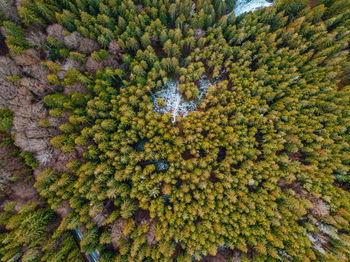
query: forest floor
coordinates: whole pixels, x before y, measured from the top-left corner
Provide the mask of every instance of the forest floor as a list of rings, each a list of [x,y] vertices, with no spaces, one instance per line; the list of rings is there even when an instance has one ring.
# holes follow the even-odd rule
[[[23,159],[17,155],[18,149],[13,145],[0,145],[0,179],[2,184],[6,185],[5,190],[6,200],[11,201],[23,202],[30,201],[39,200],[39,195],[37,191],[34,187],[34,177],[30,168],[24,164]],[[3,142],[1,138],[0,137],[0,142]]]
[[[9,50],[6,44],[5,45],[5,40],[1,38],[1,34],[0,36],[0,56],[3,56],[9,53]]]

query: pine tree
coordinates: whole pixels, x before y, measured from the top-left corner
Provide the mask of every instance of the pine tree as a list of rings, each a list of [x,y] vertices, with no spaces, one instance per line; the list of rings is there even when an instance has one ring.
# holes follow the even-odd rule
[[[236,1],[139,1],[77,1],[72,2],[34,1],[21,5],[24,25],[60,23],[70,32],[77,30],[85,37],[97,40],[99,44],[89,54],[101,68],[94,76],[84,71],[85,56],[80,53],[84,42],[68,50],[63,43],[51,36],[46,40],[52,61],[45,63],[51,72],[47,78],[55,85],[55,93],[45,96],[44,101],[49,110],[49,121],[40,121],[41,128],[59,129],[50,142],[65,154],[59,156],[57,166],[67,156],[70,173],[46,170],[37,177],[36,187],[52,208],[56,209],[68,201],[72,209],[62,222],[59,228],[71,230],[82,226],[86,228],[82,242],[84,252],[100,251],[102,261],[113,261],[111,247],[118,247],[117,261],[175,261],[203,260],[218,253],[221,245],[231,252],[238,249],[242,260],[272,261],[278,258],[297,261],[320,260],[344,260],[348,254],[347,230],[350,208],[348,199],[347,120],[349,90],[346,80],[341,80],[348,64],[347,2],[342,0],[317,2],[282,0],[270,7],[236,17],[232,11]],[[7,37],[8,45],[12,41],[11,56],[18,60],[13,51],[24,51],[32,46],[24,40],[31,29],[6,21],[11,32]],[[21,249],[15,243],[9,246],[5,259],[21,255]],[[45,257],[69,262],[68,256],[51,250]],[[24,255],[29,259],[37,257],[37,247],[30,247]],[[18,85],[20,78],[9,74],[9,84]],[[31,67],[22,66],[28,79]],[[319,244],[325,254],[316,250],[315,243]],[[125,222],[116,229],[119,220]],[[60,94],[62,87],[67,95]]]
[[[142,46],[145,50],[151,43],[151,38],[149,33],[147,32],[142,36],[141,41]]]

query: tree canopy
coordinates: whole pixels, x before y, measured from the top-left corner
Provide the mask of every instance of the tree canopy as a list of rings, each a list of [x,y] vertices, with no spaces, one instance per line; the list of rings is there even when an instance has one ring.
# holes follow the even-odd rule
[[[171,1],[167,0],[103,0],[46,1],[25,1],[18,7],[21,23],[5,21],[6,41],[12,53],[21,54],[34,47],[25,37],[25,30],[39,28],[48,34],[44,48],[49,54],[45,65],[50,72],[46,77],[53,91],[43,99],[49,114],[41,122],[42,129],[56,129],[57,133],[49,142],[70,158],[66,172],[56,171],[54,166],[46,165],[36,178],[35,186],[54,211],[66,200],[72,209],[59,226],[63,230],[85,227],[81,250],[87,253],[97,250],[101,253],[100,261],[181,261],[204,260],[226,251],[232,259],[235,253],[244,261],[348,261],[350,257],[349,144],[350,88],[347,77],[349,73],[350,2],[345,0],[286,0],[274,1],[273,6],[235,17],[233,10],[236,1],[228,0]],[[154,95],[172,81],[176,82],[183,100],[196,106],[196,110],[172,119],[172,114],[156,108],[167,104],[160,97],[155,102]],[[211,83],[204,95],[199,95],[200,82],[206,78]],[[55,126],[54,119],[61,124]]]

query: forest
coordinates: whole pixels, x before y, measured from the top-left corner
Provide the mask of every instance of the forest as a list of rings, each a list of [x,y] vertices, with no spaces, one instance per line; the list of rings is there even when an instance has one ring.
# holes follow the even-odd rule
[[[253,261],[350,262],[350,0],[15,0],[0,0],[0,261],[16,262],[63,261],[140,262],[164,261],[243,262]]]

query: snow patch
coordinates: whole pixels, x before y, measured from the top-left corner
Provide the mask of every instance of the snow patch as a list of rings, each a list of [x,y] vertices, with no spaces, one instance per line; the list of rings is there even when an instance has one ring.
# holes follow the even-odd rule
[[[322,246],[322,242],[318,239],[314,237],[311,233],[308,233],[307,236],[312,244],[312,247],[316,250],[322,254],[325,254],[326,252]]]
[[[211,83],[203,76],[199,81],[199,87],[197,87],[199,91],[199,95],[197,100],[193,101],[194,100],[188,101],[184,100],[179,90],[179,81],[170,80],[163,86],[161,90],[152,95],[152,101],[155,107],[154,112],[161,114],[171,113],[172,117],[173,124],[176,120],[176,117],[180,115],[184,117],[188,115],[189,112],[195,111],[198,105],[205,94]],[[165,106],[159,105],[157,101],[157,97],[161,99],[165,102]]]
[[[53,156],[52,152],[47,150],[45,151],[40,151],[36,153],[35,157],[38,161],[41,164],[45,165],[47,164],[52,160]]]
[[[159,160],[161,161],[157,161],[155,165],[158,170],[163,172],[167,171],[168,167],[169,169],[169,163],[168,165],[167,161],[163,160]]]
[[[235,6],[234,11],[235,15],[238,16],[244,13],[249,12],[253,12],[261,8],[273,6],[271,5],[273,4],[265,0],[238,0]]]
[[[85,254],[90,262],[97,262],[100,255],[100,252],[96,250],[88,254],[85,253]],[[79,243],[82,240],[83,236],[83,234],[79,228],[75,229],[74,228],[73,232],[77,238]]]
[[[334,239],[335,239],[339,240],[339,236],[336,229],[333,227],[329,225],[325,224],[323,224],[323,223],[319,225],[318,228],[321,231],[325,234],[333,238]]]

